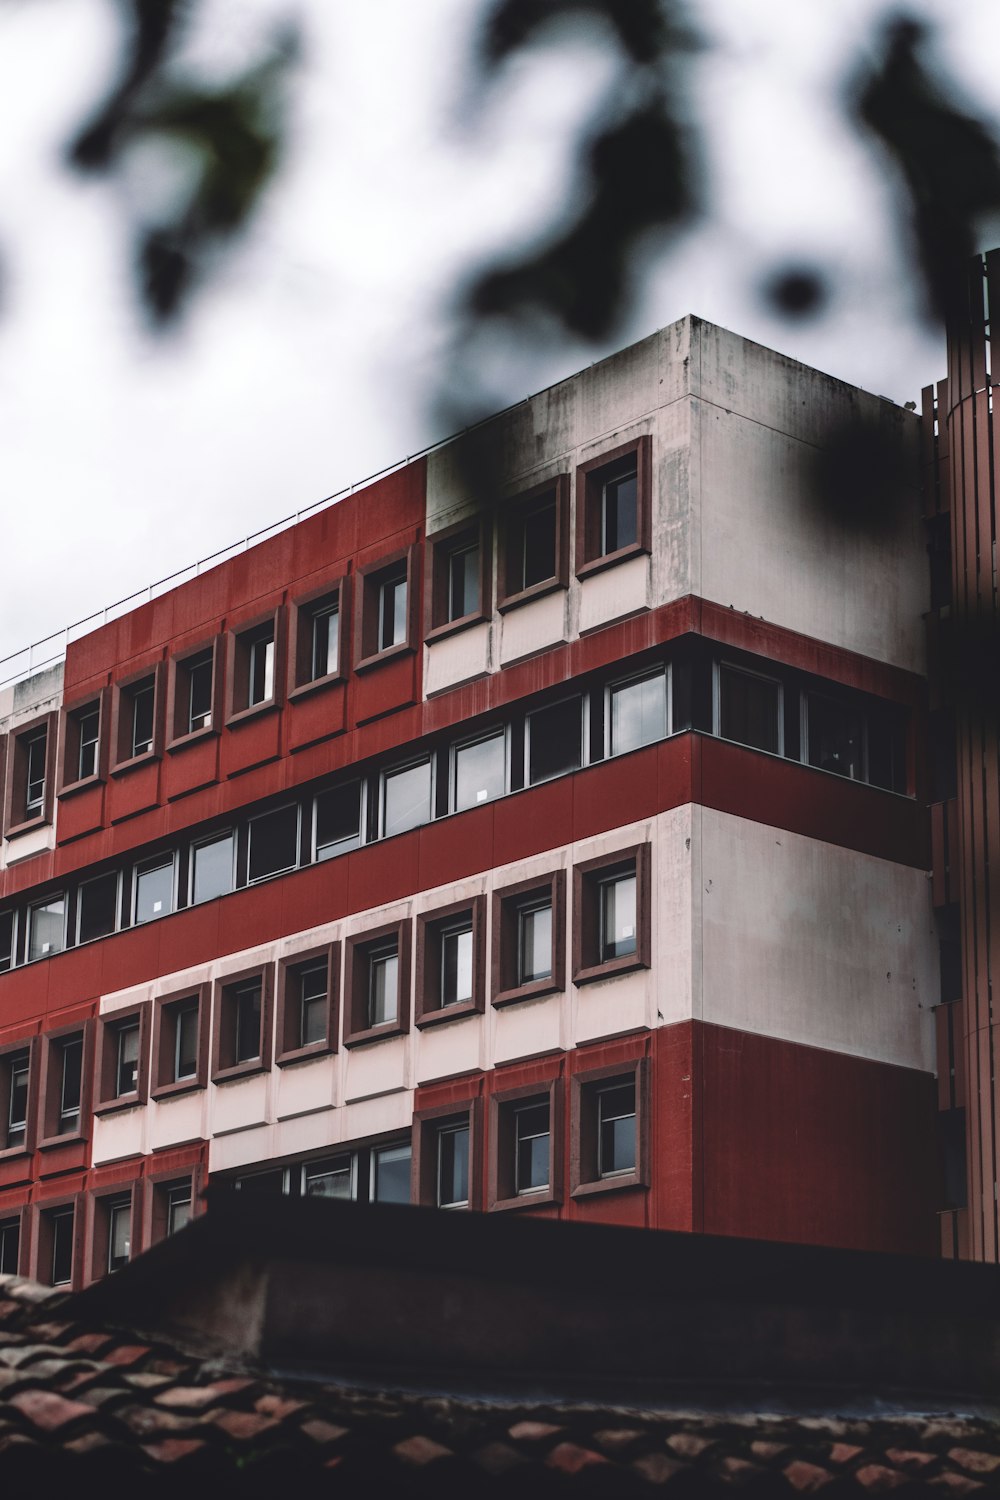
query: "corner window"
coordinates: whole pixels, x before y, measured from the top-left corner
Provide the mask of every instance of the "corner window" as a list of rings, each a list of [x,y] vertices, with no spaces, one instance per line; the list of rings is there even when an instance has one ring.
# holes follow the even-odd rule
[[[646,1060],[641,1058],[622,1066],[583,1071],[573,1079],[573,1127],[577,1149],[571,1153],[571,1175],[574,1196],[648,1184],[648,1173],[645,1124]]]
[[[783,754],[783,698],[781,681],[728,663],[716,663],[715,673],[716,693],[716,732],[723,738],[774,754]]]
[[[196,904],[219,897],[232,891],[234,882],[235,842],[232,831],[227,831],[193,845],[191,851],[190,892],[190,904]]]
[[[410,765],[383,772],[381,779],[381,836],[386,837],[409,830],[430,821],[431,814],[432,770],[431,761],[429,757]]]
[[[498,1006],[546,995],[564,989],[565,901],[565,873],[560,870],[540,879],[526,881],[494,893],[493,923],[493,1005]]]
[[[134,879],[133,922],[137,925],[171,913],[174,909],[175,875],[174,855],[171,853],[136,865]]]
[[[483,737],[461,743],[452,748],[452,811],[459,811],[482,804],[504,795],[507,789],[507,776],[506,731],[501,729]]]
[[[216,983],[214,1055],[213,1078],[216,1082],[261,1071],[270,1066],[270,1032],[273,977],[271,967],[225,978]]]
[[[504,503],[500,516],[501,536],[499,609],[505,610],[567,584],[568,481],[565,475]]]
[[[347,964],[349,1013],[345,1027],[345,1045],[349,1046],[388,1035],[395,1035],[408,1029],[410,993],[409,957],[409,923],[401,922],[374,931],[349,938]]]
[[[666,671],[661,668],[652,673],[620,683],[611,684],[607,690],[606,722],[608,738],[607,753],[611,755],[625,753],[665,738],[668,733],[668,680]]]
[[[428,641],[458,629],[483,620],[488,612],[489,604],[491,555],[482,522],[457,524],[427,538]]]
[[[358,569],[357,580],[355,647],[357,668],[363,670],[376,662],[413,649],[413,619],[412,574],[415,549],[411,547],[376,564],[370,564]]]
[[[314,856],[317,861],[328,859],[359,845],[361,841],[362,795],[362,784],[360,780],[353,780],[318,794],[314,804]]]
[[[650,845],[632,847],[578,864],[574,869],[573,978],[578,985],[649,966],[651,961]]]
[[[644,435],[580,466],[577,472],[577,574],[581,577],[650,549],[651,437]]]
[[[153,1069],[153,1098],[159,1098],[205,1086],[207,1067],[207,986],[202,985],[192,992],[157,997],[154,1004]]]
[[[278,1045],[276,1061],[279,1065],[336,1050],[336,1003],[339,968],[339,944],[332,944],[280,961],[278,972],[277,1027]]]
[[[44,901],[33,904],[28,911],[28,957],[29,961],[51,956],[62,951],[65,947],[66,897],[61,893]]]
[[[77,942],[84,943],[110,935],[118,929],[120,904],[120,876],[118,871],[112,871],[81,883],[77,895]]]
[[[579,769],[582,764],[582,701],[580,697],[572,697],[533,711],[527,715],[525,753],[527,783],[533,785]]]
[[[481,895],[419,916],[417,930],[417,1026],[424,1026],[460,1015],[483,1010],[485,993],[485,897]]]
[[[299,863],[299,804],[289,804],[250,819],[248,834],[248,883],[253,883],[296,868]]]
[[[232,722],[241,716],[272,707],[277,702],[277,678],[282,615],[276,610],[264,617],[230,632],[228,652],[229,705],[228,720]]]

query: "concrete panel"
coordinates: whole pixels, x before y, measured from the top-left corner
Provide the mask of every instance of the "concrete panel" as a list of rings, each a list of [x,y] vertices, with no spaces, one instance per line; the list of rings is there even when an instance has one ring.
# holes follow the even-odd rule
[[[693,1012],[693,977],[697,943],[693,944],[692,875],[694,865],[693,818],[700,810],[687,805],[659,815],[656,820],[652,852],[652,962],[649,1024],[656,1025],[690,1019]]]
[[[264,1126],[215,1138],[210,1141],[208,1157],[209,1174],[226,1171],[248,1165],[266,1162],[274,1156],[272,1127]]]
[[[203,1138],[207,1135],[206,1122],[207,1102],[205,1091],[197,1091],[174,1098],[151,1103],[148,1109],[150,1118],[149,1133],[149,1149],[154,1151],[181,1143]]]
[[[432,1027],[420,1033],[415,1043],[415,1066],[416,1080],[419,1084],[473,1070],[481,1067],[481,1047],[485,1018],[479,1014]]]
[[[94,1119],[93,1159],[94,1165],[148,1152],[146,1117],[148,1113],[144,1105],[103,1117],[98,1117]]]
[[[484,622],[425,646],[424,686],[428,697],[459,684],[485,675],[490,670],[490,647],[491,625]]]
[[[35,856],[55,847],[55,828],[51,825],[45,825],[18,835],[12,839],[4,839],[3,844],[6,865],[11,866],[27,858]]]
[[[331,1056],[302,1062],[275,1070],[273,1089],[275,1117],[279,1120],[290,1118],[295,1115],[333,1107],[337,1059]]]
[[[702,922],[700,936],[703,967],[702,1017],[709,1022],[932,1072],[934,1060],[933,1006],[939,997],[938,951],[926,873],[708,809],[702,809]]]
[[[535,1000],[518,1003],[496,1013],[494,1040],[494,1065],[507,1062],[563,1049],[562,1018],[566,997],[556,994]]]
[[[334,1150],[340,1142],[335,1133],[336,1111],[328,1110],[281,1121],[275,1125],[272,1138],[274,1152],[279,1157],[298,1155],[326,1148]]]
[[[501,665],[505,665],[531,655],[546,647],[567,639],[566,624],[567,603],[566,592],[562,589],[519,607],[501,617],[501,644],[500,651]]]
[[[413,1103],[413,1090],[404,1089],[390,1095],[352,1103],[341,1112],[341,1139],[346,1141],[360,1139],[382,1133],[408,1131],[412,1123]]]
[[[154,993],[169,993],[161,982],[148,984],[140,985],[103,996],[99,1003],[99,1014],[103,1016],[148,1001]]]
[[[248,1078],[212,1086],[210,1125],[213,1136],[231,1130],[240,1130],[263,1123],[268,1119],[268,1078],[265,1073]]]
[[[650,997],[655,989],[651,970],[643,970],[586,985],[578,989],[575,1009],[574,1042],[579,1044],[649,1026]]]
[[[404,1036],[366,1044],[349,1052],[347,1056],[344,1098],[348,1102],[402,1088],[405,1083],[405,1073],[407,1040]]]
[[[579,629],[581,633],[638,612],[648,606],[650,559],[646,556],[640,556],[582,580],[580,584],[579,607]]]

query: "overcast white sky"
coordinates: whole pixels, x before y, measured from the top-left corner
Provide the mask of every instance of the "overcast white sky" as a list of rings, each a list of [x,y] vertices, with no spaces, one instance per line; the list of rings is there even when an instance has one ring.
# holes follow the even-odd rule
[[[0,0],[0,252],[5,270],[0,325],[0,542],[5,566],[0,611],[0,658],[445,436],[432,428],[427,402],[447,343],[447,307],[458,277],[491,251],[532,234],[560,200],[568,151],[597,96],[615,84],[614,54],[602,37],[519,61],[490,99],[472,87],[469,61],[480,0],[202,0],[189,63],[222,74],[251,62],[275,19],[296,16],[306,45],[293,79],[294,137],[284,168],[246,240],[174,334],[150,336],[133,301],[119,187],[74,178],[60,163],[62,147],[102,94],[118,60],[119,12],[111,0]],[[879,393],[905,402],[943,372],[943,350],[915,318],[889,216],[892,189],[839,116],[835,90],[884,3],[874,0],[691,0],[691,14],[711,41],[692,75],[704,141],[710,216],[654,274],[616,348],[692,311]],[[980,112],[1000,124],[1000,6],[993,0],[914,0],[909,12],[938,21],[948,64]],[[818,264],[833,284],[825,315],[794,327],[763,311],[757,292],[763,275],[795,254]],[[525,372],[513,400],[610,351],[573,348],[556,364]],[[150,188],[138,174],[126,190],[136,204]]]

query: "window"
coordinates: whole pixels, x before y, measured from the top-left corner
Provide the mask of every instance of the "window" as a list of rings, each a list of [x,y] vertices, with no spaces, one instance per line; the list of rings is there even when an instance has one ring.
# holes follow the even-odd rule
[[[428,640],[439,638],[471,624],[483,621],[490,611],[491,555],[486,528],[480,521],[459,523],[427,538],[426,544],[428,613],[426,635]]]
[[[613,755],[627,752],[665,738],[669,731],[668,718],[668,680],[666,671],[662,668],[642,677],[610,685],[607,690],[606,724],[607,730],[607,753]]]
[[[20,1218],[0,1220],[0,1275],[17,1275],[19,1271],[20,1237]]]
[[[463,1105],[449,1104],[428,1109],[420,1109],[414,1112],[414,1150],[413,1173],[417,1201],[422,1204],[451,1209],[480,1208],[482,1203],[479,1145],[482,1102],[478,1097]]]
[[[117,1028],[115,1061],[116,1067],[115,1093],[117,1097],[134,1093],[137,1088],[139,1065],[139,1050],[140,1028],[138,1020]]]
[[[0,1151],[21,1152],[33,1149],[31,1068],[32,1044],[22,1044],[0,1053]]]
[[[774,754],[783,754],[783,708],[782,685],[778,680],[724,662],[716,664],[715,674],[716,692],[716,731],[721,737]]]
[[[359,845],[361,837],[362,799],[362,781],[353,780],[318,794],[314,804],[314,833],[315,859],[319,861],[333,857]]]
[[[216,982],[215,1017],[213,1048],[213,1079],[218,1082],[259,1072],[270,1066],[271,1042],[271,1009],[273,990],[273,969],[269,966],[233,975]]]
[[[300,818],[298,804],[292,803],[250,819],[248,831],[248,882],[252,883],[295,868],[299,865]]]
[[[645,843],[580,863],[574,867],[573,978],[578,985],[651,966],[651,947],[650,846]]]
[[[66,899],[62,892],[43,901],[33,904],[28,911],[28,957],[29,961],[51,956],[62,951],[65,945]]]
[[[280,1065],[336,1050],[337,1038],[337,991],[339,975],[339,944],[331,944],[281,960],[278,967],[277,1018],[277,1049],[276,1062]]]
[[[143,1005],[100,1017],[97,1032],[97,1066],[96,1073],[98,1097],[95,1106],[97,1112],[104,1113],[122,1106],[145,1102],[148,1086],[148,1046],[149,1006]]]
[[[502,504],[500,516],[501,539],[499,596],[498,607],[502,611],[558,588],[568,586],[568,476],[560,476]]]
[[[113,770],[128,768],[133,762],[157,756],[161,748],[160,707],[160,686],[162,663],[157,663],[153,668],[133,675],[117,684],[114,690],[112,739],[114,756]]]
[[[281,1168],[250,1171],[236,1179],[235,1186],[242,1191],[303,1197],[314,1197],[350,1201],[410,1203],[411,1147],[408,1139],[345,1147],[327,1155],[314,1157]]]
[[[97,780],[103,775],[101,734],[106,692],[67,708],[64,715],[60,786],[60,793]]]
[[[51,819],[53,757],[55,742],[55,714],[47,714],[15,729],[9,737],[10,766],[7,782],[6,831],[7,837]]]
[[[345,1026],[344,1045],[349,1046],[407,1031],[409,1023],[410,981],[409,964],[409,922],[400,922],[347,939],[347,975],[349,1012]]]
[[[359,568],[355,609],[355,667],[361,670],[393,656],[413,650],[414,644],[414,610],[413,587],[415,547]]]
[[[417,1003],[416,1024],[421,1027],[483,1010],[485,999],[485,895],[478,896],[417,916]]]
[[[120,1269],[128,1262],[131,1256],[131,1237],[132,1202],[130,1195],[124,1195],[109,1201],[106,1208],[107,1220],[107,1254],[106,1271],[111,1273]]]
[[[303,695],[322,685],[342,679],[344,671],[344,638],[348,617],[348,581],[346,577],[331,582],[323,588],[296,599],[291,606],[289,653],[289,697]]]
[[[278,673],[283,656],[283,615],[279,608],[244,624],[229,633],[227,671],[229,703],[227,721],[232,722],[274,707],[277,700]]]
[[[172,913],[174,906],[175,874],[174,855],[170,853],[143,862],[135,867],[133,921],[138,924]]]
[[[526,881],[494,893],[493,932],[493,1005],[499,1006],[547,995],[564,989],[565,905],[565,871],[559,870],[547,876]]]
[[[560,1201],[556,1173],[561,1156],[559,1121],[561,1098],[560,1080],[554,1077],[539,1084],[498,1091],[491,1099],[491,1148],[489,1206],[491,1210],[544,1204]]]
[[[533,785],[579,769],[582,764],[582,701],[580,697],[572,697],[536,710],[527,715],[525,755],[527,783]]]
[[[60,1047],[61,1059],[59,1109],[59,1120],[60,1134],[74,1132],[79,1128],[81,1099],[83,1038],[67,1039]]]
[[[804,731],[807,764],[855,780],[867,780],[866,734],[864,712],[859,704],[816,692],[809,692],[804,695],[805,720]]]
[[[320,1197],[350,1200],[356,1198],[355,1175],[355,1158],[352,1153],[348,1152],[329,1158],[303,1164],[301,1190],[304,1197]]]
[[[77,895],[77,943],[83,943],[109,935],[118,929],[120,904],[120,875],[118,871],[112,871],[81,883]]]
[[[166,1233],[171,1236],[187,1225],[192,1218],[192,1192],[190,1183],[169,1186],[166,1190]]]
[[[194,1215],[199,1191],[200,1169],[196,1167],[190,1174],[178,1177],[160,1174],[147,1180],[151,1200],[149,1212],[149,1241],[154,1244],[184,1229]],[[139,1211],[137,1203],[136,1210],[137,1216]]]
[[[335,602],[324,607],[314,607],[309,614],[309,682],[336,674],[339,662],[339,604]]]
[[[97,774],[100,718],[99,708],[95,705],[77,715],[78,738],[77,762],[76,766],[78,782],[88,779]]]
[[[486,736],[455,745],[452,750],[452,811],[459,811],[487,802],[504,795],[507,789],[506,778],[506,731],[501,729]]]
[[[219,897],[232,891],[234,882],[235,840],[232,831],[226,831],[191,846],[190,897],[191,904],[196,904]]]
[[[583,1071],[573,1078],[572,1130],[576,1148],[571,1154],[571,1177],[574,1196],[648,1184],[648,1174],[645,1118],[646,1114],[647,1064],[643,1057],[628,1063]]]
[[[408,1143],[372,1149],[371,1155],[371,1170],[370,1197],[371,1201],[408,1204],[410,1200],[411,1162],[411,1147]]]
[[[408,830],[430,821],[431,814],[432,770],[430,757],[413,764],[384,772],[381,779],[381,836],[386,837]]]
[[[152,1056],[152,1094],[155,1099],[204,1087],[207,1080],[208,985],[200,985],[193,990],[159,996],[154,1000]]]
[[[89,1029],[75,1029],[46,1034],[42,1040],[42,1055],[40,1101],[40,1130],[42,1147],[81,1134],[90,1109],[83,1100],[84,1084],[90,1069]]]
[[[0,973],[13,967],[14,958],[15,915],[13,911],[0,912]]]
[[[73,1282],[75,1255],[75,1238],[76,1216],[74,1206],[70,1204],[43,1210],[39,1214],[39,1225],[38,1270],[40,1280],[46,1279],[52,1287],[69,1285]]]
[[[650,550],[651,437],[647,434],[580,465],[577,471],[577,575],[582,578],[605,567]]]
[[[184,744],[192,737],[201,737],[219,727],[218,689],[220,685],[219,654],[220,647],[219,638],[171,660],[167,702],[167,713],[171,748]]]

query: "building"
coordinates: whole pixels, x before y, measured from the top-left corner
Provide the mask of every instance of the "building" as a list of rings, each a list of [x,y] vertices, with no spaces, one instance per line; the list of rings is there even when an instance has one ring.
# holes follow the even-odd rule
[[[446,444],[68,645],[64,662],[2,690],[0,750],[5,762],[0,914],[0,1228],[3,1269],[74,1287],[98,1278],[187,1220],[208,1177],[256,1191],[423,1203],[855,1248],[934,1253],[938,1247],[936,1020],[942,974],[930,868],[925,611],[929,601],[917,416],[689,317],[497,417],[486,432],[495,504],[472,485],[463,443]],[[900,455],[903,494],[875,528],[855,526],[817,499],[816,467],[858,421]]]

